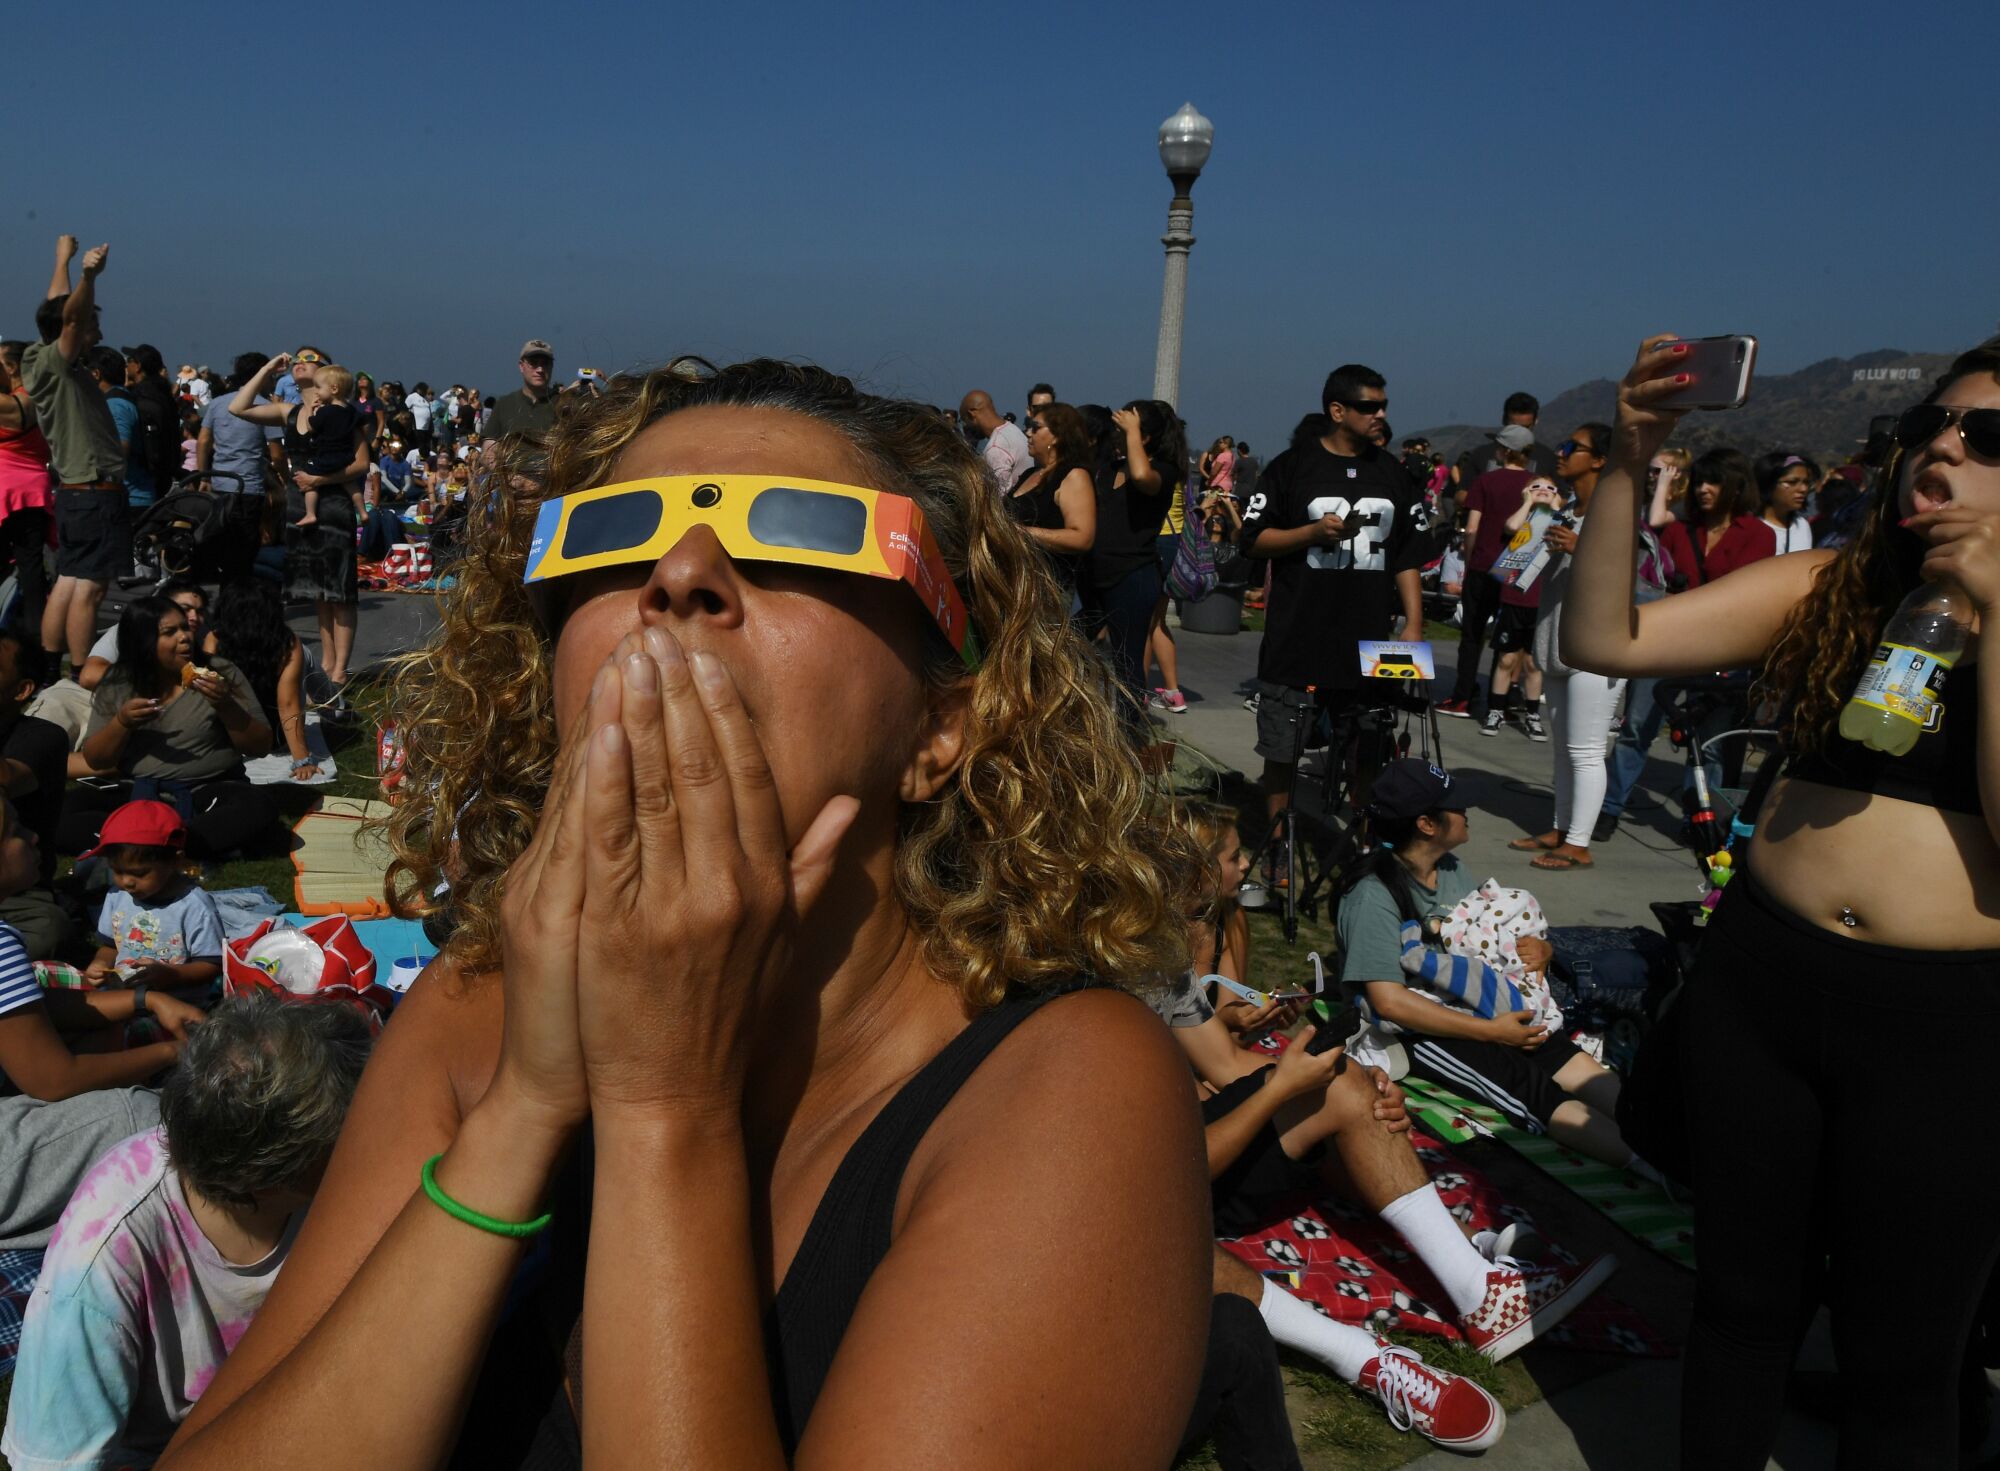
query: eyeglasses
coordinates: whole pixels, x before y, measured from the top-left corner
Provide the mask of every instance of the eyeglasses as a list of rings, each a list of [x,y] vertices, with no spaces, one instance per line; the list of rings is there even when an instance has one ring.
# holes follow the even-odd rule
[[[293,355],[292,360],[294,364],[320,365],[325,363],[325,358],[317,352],[310,349],[303,349]]]
[[[1377,400],[1335,400],[1343,406],[1361,415],[1387,414],[1388,408],[1388,400],[1384,398]]]
[[[978,637],[921,509],[907,497],[844,484],[723,474],[667,477],[595,487],[541,504],[523,578],[527,584],[612,566],[654,562],[671,550],[694,525],[708,525],[731,558],[837,570],[906,582],[966,668],[977,669],[981,657]]]
[[[2000,409],[1986,408],[1963,409],[1934,404],[1920,404],[1908,410],[1898,419],[1894,433],[1895,443],[1906,451],[1927,446],[1948,428],[1956,424],[1966,448],[1983,459],[2000,459]]]
[[[1564,441],[1558,445],[1557,450],[1559,458],[1566,458],[1576,453],[1581,452],[1591,455],[1596,455],[1600,452],[1595,446],[1588,442],[1576,440],[1572,438]]]
[[[1041,420],[1031,419],[1027,423],[1026,428],[1028,432],[1036,432],[1042,430],[1045,426]]]
[[[546,368],[551,368],[554,361],[552,357],[537,354],[525,357],[521,360],[531,366],[536,366]]]

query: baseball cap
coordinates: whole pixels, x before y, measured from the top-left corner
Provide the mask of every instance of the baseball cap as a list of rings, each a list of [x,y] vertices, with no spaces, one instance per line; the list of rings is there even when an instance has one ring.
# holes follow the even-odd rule
[[[187,841],[186,825],[175,807],[161,801],[144,799],[129,802],[112,811],[104,821],[97,845],[78,857],[87,858],[99,856],[109,848],[124,845],[184,849]]]
[[[1455,779],[1441,767],[1417,758],[1405,757],[1387,764],[1376,778],[1368,811],[1374,817],[1403,820],[1440,811],[1465,811],[1467,805]]]
[[[143,371],[149,374],[163,373],[165,369],[163,357],[157,348],[150,344],[143,343],[122,349],[126,358],[139,364]]]
[[[1508,425],[1497,431],[1489,433],[1487,437],[1506,449],[1517,452],[1530,448],[1535,442],[1533,431],[1523,425]]]
[[[537,355],[544,355],[553,359],[555,355],[553,349],[548,342],[540,339],[530,339],[523,346],[519,354],[521,358]]]

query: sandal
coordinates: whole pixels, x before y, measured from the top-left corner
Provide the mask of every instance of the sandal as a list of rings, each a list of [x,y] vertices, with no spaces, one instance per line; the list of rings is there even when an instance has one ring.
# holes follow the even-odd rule
[[[1580,858],[1572,854],[1560,853],[1550,850],[1531,860],[1530,867],[1545,871],[1563,871],[1580,868],[1585,869],[1594,867],[1594,860],[1586,855]]]
[[[1510,842],[1507,846],[1511,851],[1524,852],[1547,852],[1561,846],[1562,840],[1559,834],[1553,842],[1545,841],[1544,835],[1524,837]]]

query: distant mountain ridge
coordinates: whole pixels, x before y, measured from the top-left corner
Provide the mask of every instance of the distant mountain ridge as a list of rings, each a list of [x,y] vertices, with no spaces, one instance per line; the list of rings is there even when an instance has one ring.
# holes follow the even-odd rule
[[[1697,453],[1718,445],[1731,445],[1754,455],[1775,448],[1795,450],[1829,463],[1840,463],[1862,446],[1871,417],[1899,412],[1925,395],[1954,355],[1881,349],[1846,358],[1829,358],[1787,374],[1756,375],[1748,404],[1738,411],[1688,414],[1670,442]],[[1539,440],[1551,446],[1582,422],[1613,420],[1616,386],[1613,380],[1599,379],[1572,388],[1543,403],[1537,431]],[[1448,462],[1481,443],[1494,426],[1449,425],[1423,432]]]

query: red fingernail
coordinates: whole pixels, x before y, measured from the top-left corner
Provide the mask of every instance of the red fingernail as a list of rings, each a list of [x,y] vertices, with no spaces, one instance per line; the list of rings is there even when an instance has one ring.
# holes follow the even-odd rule
[[[1683,373],[1676,376],[1675,382],[1679,384],[1688,384],[1691,380],[1691,375]]]
[[[1916,517],[1912,516],[1901,519],[1898,524],[1900,528],[1906,529]]]
[[[1688,344],[1676,344],[1671,351],[1676,354],[1684,354],[1690,350]]]

